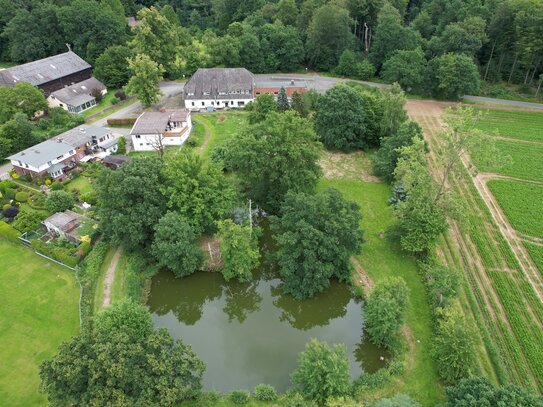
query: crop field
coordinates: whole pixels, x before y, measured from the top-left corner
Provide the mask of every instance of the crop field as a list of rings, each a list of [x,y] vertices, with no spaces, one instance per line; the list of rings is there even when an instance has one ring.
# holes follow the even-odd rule
[[[543,185],[520,182],[508,180],[490,180],[487,184],[499,203],[513,227],[520,232],[537,237],[543,238]]]
[[[473,178],[464,167],[450,174],[449,182],[455,195],[461,198],[462,212],[465,216],[462,222],[451,222],[451,227],[438,248],[438,255],[446,265],[460,269],[464,277],[464,288],[462,294],[462,305],[467,317],[473,318],[478,326],[480,342],[478,358],[480,369],[500,384],[511,382],[532,387],[543,392],[543,329],[542,274],[535,272],[527,259],[518,255],[524,249],[523,242],[512,239],[512,235],[505,235],[494,219],[494,209],[489,206],[486,196],[481,194]],[[500,173],[526,179],[541,180],[543,145],[518,141],[506,142],[499,139],[499,148],[506,151],[514,160],[504,169],[499,169]],[[430,165],[439,174],[440,157],[442,144],[439,135],[441,128],[440,111],[443,107],[434,102],[423,102],[409,101],[408,106],[409,115],[422,125],[427,140],[431,148]],[[516,221],[521,222],[524,218],[518,212]],[[530,206],[529,199],[525,205]]]
[[[496,147],[504,158],[510,157],[510,160],[504,164],[496,167],[490,167],[482,164],[478,154],[473,154],[472,158],[475,164],[481,171],[500,174],[521,179],[539,181],[543,178],[543,143],[527,143],[514,141],[496,140]]]
[[[528,242],[524,242],[524,244],[530,255],[532,259],[537,266],[540,271],[543,272],[543,244],[537,244]]]
[[[484,109],[484,119],[476,126],[481,130],[488,133],[494,133],[500,136],[511,138],[543,142],[543,113],[537,112],[511,111],[503,110]]]

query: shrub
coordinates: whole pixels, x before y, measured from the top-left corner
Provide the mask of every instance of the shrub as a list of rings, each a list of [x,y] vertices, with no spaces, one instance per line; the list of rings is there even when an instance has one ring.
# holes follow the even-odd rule
[[[79,259],[74,255],[75,247],[59,247],[52,244],[48,244],[40,240],[32,240],[31,244],[34,249],[38,252],[68,266],[74,268],[77,264]]]
[[[51,185],[51,189],[54,191],[62,190],[63,188],[63,184],[58,181],[54,181]]]
[[[250,393],[246,390],[235,390],[231,392],[229,396],[229,400],[235,404],[244,404],[248,403],[250,397]]]
[[[275,401],[277,398],[277,392],[273,386],[272,385],[264,384],[259,384],[255,387],[254,392],[254,396],[257,400],[262,401]]]
[[[26,192],[17,192],[15,196],[15,200],[18,202],[27,202],[29,197],[29,194]]]
[[[98,197],[96,192],[94,191],[89,191],[89,192],[82,194],[81,193],[80,200],[94,206],[95,205],[96,205],[98,201]]]
[[[18,238],[18,236],[21,234],[11,226],[5,222],[1,221],[0,222],[0,238],[5,238],[10,241],[15,243],[19,243],[20,242]]]
[[[6,188],[5,191],[5,197],[8,199],[14,199],[17,193],[16,189],[12,188]]]
[[[9,203],[5,203],[7,204],[4,204],[2,209],[5,210],[13,206]]]
[[[62,212],[66,210],[71,209],[75,205],[75,201],[72,195],[65,191],[54,191],[50,193],[45,202],[45,206],[50,213]]]
[[[52,183],[50,179],[46,179],[44,183],[46,186],[51,186]]]
[[[121,100],[126,100],[127,98],[126,93],[122,90],[117,90],[119,91],[115,92],[115,97]]]
[[[15,219],[12,224],[13,227],[22,233],[38,229],[40,222],[46,218],[40,212],[34,211],[23,211]]]
[[[126,138],[124,137],[120,137],[118,141],[117,150],[117,154],[122,154],[120,155],[126,154]]]
[[[305,400],[301,394],[297,392],[293,392],[295,393],[290,393],[282,403],[282,407],[314,407],[315,405],[313,402]]]
[[[91,90],[90,95],[94,97],[96,101],[97,104],[100,103],[103,98],[103,95],[100,89],[96,88],[95,88]]]
[[[5,209],[2,211],[2,215],[7,218],[11,219],[15,218],[18,214],[19,213],[19,209],[16,207],[10,206],[10,207]]]
[[[356,69],[357,77],[362,80],[368,80],[372,78],[374,76],[376,69],[369,61],[366,59],[356,65]]]
[[[114,97],[112,97],[111,100],[111,104],[114,105],[119,103],[121,101],[118,98]]]

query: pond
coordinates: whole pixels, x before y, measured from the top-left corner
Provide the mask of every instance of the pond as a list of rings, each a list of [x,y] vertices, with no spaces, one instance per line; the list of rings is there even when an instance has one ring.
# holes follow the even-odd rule
[[[357,378],[363,371],[372,372],[385,365],[380,357],[386,354],[363,338],[362,302],[353,297],[350,287],[334,281],[326,291],[312,299],[298,301],[282,293],[279,280],[271,267],[265,264],[256,272],[252,283],[241,284],[236,282],[226,283],[219,273],[200,272],[178,280],[169,271],[163,271],[154,276],[148,302],[155,327],[165,327],[175,339],[179,338],[191,346],[206,365],[203,381],[204,388],[225,392],[235,389],[251,389],[260,382],[273,385],[280,391],[284,391],[290,386],[290,374],[297,366],[297,357],[311,337],[331,343],[342,343],[346,345],[350,362],[352,378]]]

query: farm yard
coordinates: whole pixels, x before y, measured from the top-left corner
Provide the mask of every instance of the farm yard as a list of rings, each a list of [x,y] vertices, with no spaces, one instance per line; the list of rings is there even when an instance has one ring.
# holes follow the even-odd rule
[[[489,174],[473,178],[462,168],[449,176],[449,182],[455,193],[462,201],[463,222],[451,222],[450,232],[446,234],[438,250],[438,254],[446,264],[464,271],[464,286],[462,302],[466,315],[472,315],[480,333],[479,366],[484,373],[502,383],[511,382],[531,386],[541,391],[543,387],[542,349],[543,345],[543,305],[541,291],[542,274],[538,272],[522,244],[503,222],[498,222],[500,209],[493,206],[482,185]],[[445,106],[436,102],[408,101],[407,107],[410,117],[421,124],[431,148],[430,161],[431,168],[437,168],[441,146],[439,135],[441,128],[440,116]],[[533,164],[537,155],[528,153],[528,158],[517,156],[515,176],[527,178],[519,168],[531,165],[522,163],[531,159]],[[529,253],[540,253],[540,246],[534,243]],[[494,122],[487,124],[488,128],[495,128],[498,114],[493,116]],[[507,147],[521,145],[521,149],[525,144],[517,141],[508,143]],[[543,117],[526,112],[531,120]],[[531,178],[537,178],[537,171],[530,171]],[[517,214],[516,223],[520,222],[521,216]],[[532,136],[538,132],[532,127]],[[533,148],[532,144],[525,143],[527,147]],[[523,111],[514,113],[522,116]],[[535,195],[532,189],[529,195]],[[537,215],[532,213],[532,220]],[[499,195],[498,200],[505,198]]]
[[[79,332],[78,302],[79,290],[73,272],[66,268],[44,259],[23,246],[8,242],[0,238],[0,256],[2,263],[0,270],[0,297],[2,301],[0,316],[0,357],[2,361],[0,368],[0,404],[7,406],[43,406],[46,402],[45,395],[38,392],[39,381],[38,368],[40,363],[54,354],[62,341],[66,341]]]

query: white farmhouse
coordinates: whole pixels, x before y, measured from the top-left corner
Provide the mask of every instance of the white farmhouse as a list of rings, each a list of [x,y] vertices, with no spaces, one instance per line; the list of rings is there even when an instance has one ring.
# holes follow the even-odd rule
[[[180,146],[185,142],[189,135],[192,127],[190,111],[182,110],[175,111],[155,112],[143,112],[137,119],[130,132],[133,146],[135,151],[147,151],[160,150],[167,146]]]
[[[184,99],[186,109],[194,111],[201,110],[211,110],[232,107],[243,107],[254,100],[254,76],[251,72],[244,68],[200,68],[193,74],[191,78],[186,84],[184,88]]]

